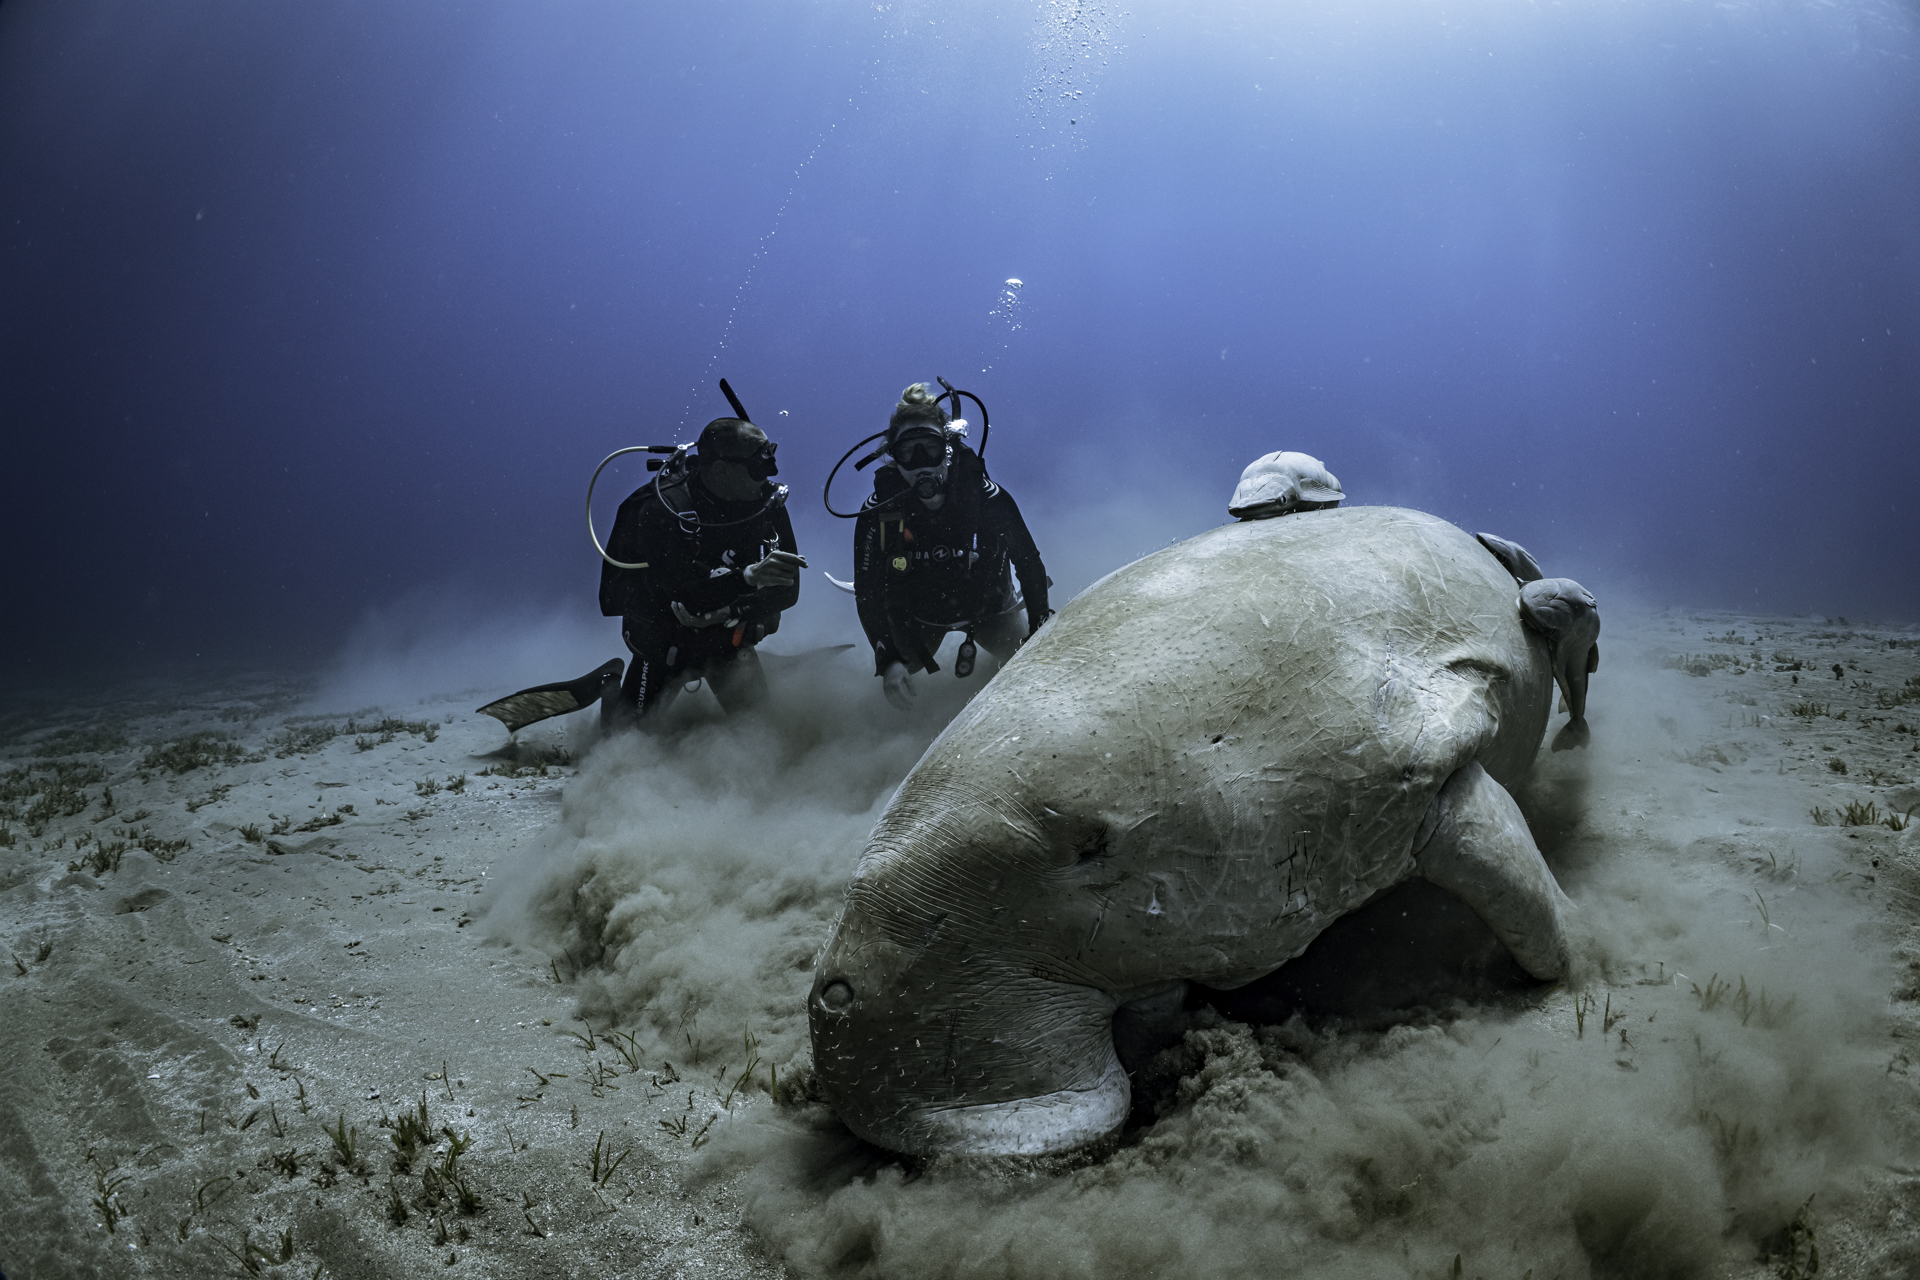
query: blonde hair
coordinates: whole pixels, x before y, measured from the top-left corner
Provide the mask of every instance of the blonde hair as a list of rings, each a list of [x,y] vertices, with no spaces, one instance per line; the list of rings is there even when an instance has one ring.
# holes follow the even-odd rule
[[[889,419],[888,436],[890,443],[906,427],[922,424],[943,430],[950,421],[949,416],[940,403],[940,398],[927,383],[918,382],[905,387]]]

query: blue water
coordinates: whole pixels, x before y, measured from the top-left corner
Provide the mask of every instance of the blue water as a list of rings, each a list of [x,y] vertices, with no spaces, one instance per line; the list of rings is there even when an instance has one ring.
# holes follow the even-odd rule
[[[1273,448],[1321,456],[1355,502],[1409,504],[1517,540],[1613,602],[1916,618],[1915,432],[1920,396],[1920,20],[1907,4],[1633,3],[1011,4],[110,4],[14,0],[0,6],[0,373],[7,658],[16,674],[198,661],[301,661],[330,652],[367,612],[426,594],[464,607],[590,611],[598,568],[580,517],[585,476],[615,446],[687,438],[726,409],[713,381],[726,375],[777,440],[804,551],[844,577],[850,530],[820,512],[818,489],[834,456],[882,423],[902,385],[940,375],[982,395],[995,416],[988,462],[1026,508],[1063,588],[1219,519],[1239,468]],[[850,614],[814,576],[795,633],[857,637]],[[600,519],[642,472],[613,480]]]

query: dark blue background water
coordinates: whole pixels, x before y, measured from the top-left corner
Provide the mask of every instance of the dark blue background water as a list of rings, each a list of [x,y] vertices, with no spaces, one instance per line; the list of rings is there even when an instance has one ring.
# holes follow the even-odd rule
[[[725,374],[778,440],[804,551],[844,575],[849,530],[819,513],[818,488],[834,456],[882,422],[902,385],[939,374],[981,394],[995,414],[989,461],[1030,513],[1063,588],[1219,519],[1240,467],[1276,447],[1322,456],[1356,502],[1410,504],[1520,541],[1609,600],[1915,618],[1915,417],[1920,408],[1920,46],[1913,10],[1884,4],[1141,4],[1137,10],[1052,4],[115,4],[9,0],[0,7],[0,423],[4,423],[5,653],[18,678],[182,660],[300,662],[328,652],[370,611],[432,600],[454,620],[529,609],[590,610],[597,570],[579,505],[587,473],[614,446],[688,437],[726,408],[712,383]],[[797,632],[855,638],[850,608],[812,577]],[[601,517],[643,474],[631,469],[605,492]]]

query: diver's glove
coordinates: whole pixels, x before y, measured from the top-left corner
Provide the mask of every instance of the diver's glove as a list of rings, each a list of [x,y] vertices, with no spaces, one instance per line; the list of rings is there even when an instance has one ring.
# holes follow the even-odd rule
[[[1031,640],[1053,615],[1054,611],[1050,609],[1034,613],[1030,612],[1028,620],[1029,628],[1027,635],[1021,640],[1022,645]]]
[[[724,607],[705,613],[696,614],[690,611],[680,601],[673,601],[670,606],[674,615],[681,625],[693,629],[701,629],[718,625],[735,625],[738,620],[730,607]]]
[[[760,561],[745,568],[741,574],[748,588],[775,587],[786,587],[798,584],[798,570],[808,567],[803,556],[793,552],[776,549],[771,551]]]
[[[917,696],[910,676],[904,664],[899,662],[888,664],[883,673],[884,692],[887,699],[893,706],[902,711],[909,710]]]

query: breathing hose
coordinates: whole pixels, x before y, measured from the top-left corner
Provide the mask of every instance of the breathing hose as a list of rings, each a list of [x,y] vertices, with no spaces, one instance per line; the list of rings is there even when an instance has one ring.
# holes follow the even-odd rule
[[[609,564],[617,568],[634,570],[648,568],[648,562],[629,563],[620,561],[611,556],[599,540],[593,525],[591,506],[593,494],[599,476],[606,466],[616,458],[627,454],[638,453],[661,454],[682,454],[690,446],[682,445],[663,446],[656,445],[621,448],[607,455],[595,470],[589,484],[586,499],[586,514],[590,538],[602,558]]]
[[[962,417],[961,397],[971,400],[979,408],[982,428],[980,442],[976,454],[983,459],[990,430],[990,420],[984,404],[976,394],[956,389],[943,378],[936,378],[947,394],[940,399],[950,399],[953,407],[950,417],[957,418]]]
[[[861,440],[846,451],[832,469],[823,488],[823,502],[830,514],[839,518],[856,518],[860,511],[848,512],[841,512],[832,507],[830,495],[831,486],[837,473],[853,454],[866,445],[887,435],[887,431],[883,430]],[[863,470],[886,451],[884,447],[861,459],[856,465],[856,470]]]

